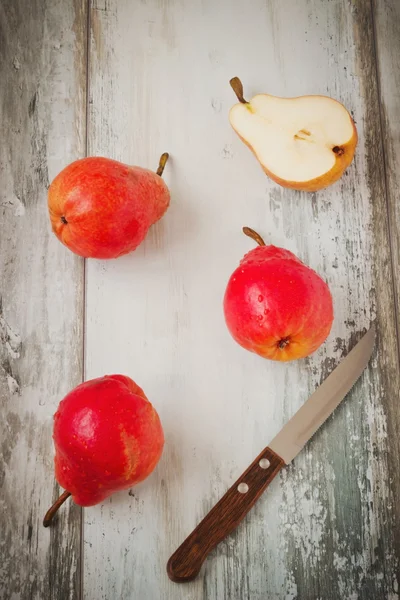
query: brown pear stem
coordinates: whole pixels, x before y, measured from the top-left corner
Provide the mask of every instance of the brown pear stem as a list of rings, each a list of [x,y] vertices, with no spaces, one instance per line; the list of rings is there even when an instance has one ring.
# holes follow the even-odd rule
[[[243,86],[241,80],[237,77],[235,77],[230,80],[230,84],[237,97],[240,103],[247,104],[249,103],[244,99],[243,94]]]
[[[243,227],[242,232],[247,236],[254,240],[257,244],[261,246],[265,246],[266,245],[262,237],[256,232],[252,229],[248,227]]]
[[[70,492],[66,491],[56,500],[56,501],[46,513],[46,514],[43,521],[43,525],[44,527],[48,527],[51,523],[53,518],[58,510],[61,506],[68,498],[71,494]]]
[[[164,169],[169,157],[169,154],[167,153],[163,153],[160,158],[159,163],[158,170],[157,168],[156,174],[161,177],[163,173]]]

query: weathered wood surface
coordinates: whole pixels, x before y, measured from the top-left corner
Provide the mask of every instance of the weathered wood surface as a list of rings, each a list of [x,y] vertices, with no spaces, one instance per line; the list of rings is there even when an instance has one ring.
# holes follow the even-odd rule
[[[80,587],[80,510],[72,505],[66,506],[53,530],[45,530],[42,525],[43,514],[58,492],[53,473],[52,416],[61,397],[82,379],[83,263],[63,247],[51,233],[47,212],[47,185],[62,167],[85,152],[85,43],[86,11],[83,3],[72,0],[43,1],[3,0],[0,9],[0,116],[2,136],[0,147],[1,174],[0,211],[0,388],[1,409],[0,430],[0,598],[13,600],[78,599]]]
[[[165,455],[155,474],[138,488],[85,512],[85,600],[108,598],[206,599],[351,598],[382,600],[397,598],[398,467],[399,456],[398,361],[381,129],[372,4],[363,2],[296,1],[246,3],[204,0],[156,1],[94,0],[91,7],[89,152],[153,168],[163,150],[172,153],[165,177],[172,190],[172,207],[136,253],[112,263],[90,262],[87,275],[87,378],[118,370],[135,377],[160,411],[167,437]],[[221,301],[228,277],[250,245],[240,232],[243,224],[253,227],[274,243],[289,248],[327,278],[334,296],[336,319],[329,341],[309,360],[287,365],[271,364],[243,351],[232,342],[223,323]],[[354,114],[360,137],[356,160],[341,182],[321,193],[309,195],[285,190],[268,181],[253,157],[228,126],[227,112],[234,100],[228,81],[235,74],[242,78],[248,95],[264,90],[278,95],[329,94],[344,102]],[[182,588],[168,581],[164,567],[170,554],[375,318],[379,325],[378,345],[371,366],[329,423],[259,502],[243,526],[213,554],[198,580]]]
[[[386,192],[388,200],[388,213],[390,225],[390,237],[394,278],[394,296],[397,313],[397,337],[400,346],[400,324],[399,320],[400,310],[400,204],[400,105],[400,3],[395,0],[376,0],[374,4],[375,16],[377,67],[380,96],[380,117],[384,149],[384,161]],[[397,463],[397,472],[400,472],[400,463]],[[397,430],[398,440],[400,437],[400,431]]]
[[[399,8],[395,0],[341,2],[302,0],[240,2],[201,0],[90,0],[89,26],[88,152],[154,168],[163,150],[172,154],[164,175],[172,193],[172,206],[135,254],[110,262],[90,261],[87,265],[86,331],[85,336],[86,378],[113,372],[127,373],[139,382],[160,412],[166,435],[165,455],[155,473],[144,484],[85,511],[83,543],[83,591],[80,587],[79,510],[68,504],[52,532],[41,529],[40,519],[58,488],[52,485],[51,417],[61,396],[82,379],[83,264],[66,251],[49,232],[46,210],[46,185],[62,166],[85,152],[86,20],[84,2],[19,1],[2,3],[1,120],[7,144],[2,144],[0,370],[3,419],[0,423],[2,482],[0,501],[0,597],[166,600],[397,599],[400,552],[400,432],[398,348],[396,337],[395,288],[399,299],[399,131]],[[272,364],[242,350],[230,339],[223,321],[222,299],[227,279],[251,244],[240,232],[244,224],[258,229],[270,242],[289,248],[326,278],[334,296],[336,320],[329,341],[310,359],[286,365]],[[231,130],[226,116],[234,98],[228,82],[234,74],[242,78],[248,95],[264,90],[277,95],[328,94],[344,102],[354,115],[360,136],[355,162],[339,183],[319,194],[302,194],[280,188],[266,178],[252,155]],[[171,553],[376,318],[378,323],[378,347],[368,370],[341,407],[294,463],[274,482],[240,528],[213,553],[197,581],[182,587],[169,581],[164,567]]]
[[[395,303],[395,316],[394,331],[390,329],[386,331],[382,340],[382,347],[386,349],[387,339],[393,340],[393,335],[397,334],[397,346],[400,350],[400,176],[400,10],[400,3],[396,0],[373,0],[374,13],[376,61],[380,101],[380,124],[383,143],[383,163],[389,227],[387,231],[382,231],[382,238],[376,242],[386,244],[388,239],[391,247],[391,264],[394,277],[391,288],[382,276],[381,288],[387,285],[387,293]],[[389,468],[392,484],[392,496],[395,500],[393,514],[393,525],[395,545],[393,549],[397,560],[397,581],[399,586],[400,576],[400,509],[399,505],[400,489],[400,387],[398,382],[394,388],[390,387],[386,393],[385,403],[388,427]],[[396,369],[399,373],[400,360]]]
[[[378,79],[380,95],[380,116],[384,148],[384,159],[386,192],[388,199],[388,211],[390,223],[390,236],[392,247],[392,259],[394,275],[397,315],[400,314],[400,206],[400,98],[400,3],[396,0],[374,0],[377,65]]]

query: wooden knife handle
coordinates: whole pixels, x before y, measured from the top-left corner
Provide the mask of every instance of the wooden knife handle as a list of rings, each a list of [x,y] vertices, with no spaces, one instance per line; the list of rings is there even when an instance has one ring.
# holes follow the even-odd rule
[[[167,572],[170,579],[175,582],[180,583],[191,581],[199,574],[201,567],[209,552],[213,549],[230,533],[236,528],[258,499],[272,480],[285,464],[282,458],[267,447],[260,454],[249,467],[192,532],[170,558],[167,565]]]

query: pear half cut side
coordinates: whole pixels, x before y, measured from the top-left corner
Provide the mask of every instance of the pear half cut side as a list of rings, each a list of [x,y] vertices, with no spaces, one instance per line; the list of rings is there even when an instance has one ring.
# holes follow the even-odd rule
[[[253,151],[267,175],[276,182],[284,187],[306,191],[316,191],[331,185],[340,178],[353,159],[358,137],[354,122],[346,108],[340,102],[325,96],[303,96],[295,98],[282,98],[264,94],[258,94],[249,101],[244,100],[241,84],[237,84],[238,79],[234,78],[230,83],[238,95],[239,103],[232,107],[229,114],[230,123],[243,142]]]

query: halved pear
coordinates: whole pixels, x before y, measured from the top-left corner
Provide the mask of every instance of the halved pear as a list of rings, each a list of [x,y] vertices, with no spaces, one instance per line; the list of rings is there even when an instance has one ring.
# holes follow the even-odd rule
[[[283,187],[306,191],[315,191],[325,188],[339,179],[352,161],[358,139],[356,127],[349,113],[341,103],[327,96],[310,95],[293,98],[283,98],[265,94],[260,94],[253,97],[251,101],[246,101],[243,96],[243,87],[241,82],[236,76],[230,83],[240,102],[231,108],[229,118],[232,127],[243,141],[250,147],[268,176]]]

